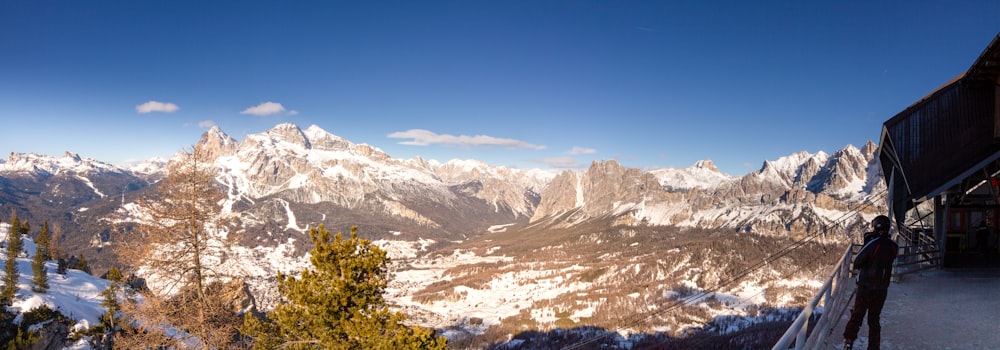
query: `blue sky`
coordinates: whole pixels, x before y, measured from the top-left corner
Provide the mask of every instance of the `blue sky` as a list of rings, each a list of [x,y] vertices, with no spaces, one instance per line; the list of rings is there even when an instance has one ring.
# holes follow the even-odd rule
[[[353,142],[374,145],[399,158],[474,159],[512,167],[586,167],[592,160],[615,159],[627,166],[643,168],[686,167],[701,159],[711,158],[723,172],[738,176],[759,168],[762,162],[800,151],[831,153],[849,144],[877,143],[882,122],[968,68],[1000,30],[1000,1],[344,1],[44,1],[7,0],[0,3],[0,114],[4,127],[0,139],[0,152],[30,152],[59,155],[66,151],[117,164],[172,154],[193,144],[211,124],[238,139],[288,121],[304,128],[313,124]]]

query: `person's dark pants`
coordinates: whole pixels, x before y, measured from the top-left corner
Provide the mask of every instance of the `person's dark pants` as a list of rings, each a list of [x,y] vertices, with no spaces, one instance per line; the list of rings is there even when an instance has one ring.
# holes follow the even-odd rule
[[[989,238],[989,232],[977,232],[977,245],[981,253],[985,255],[990,255]]]
[[[868,317],[869,332],[868,349],[873,350],[879,349],[880,339],[880,315],[887,296],[887,289],[875,289],[859,285],[858,284],[857,289],[855,303],[850,318],[845,327],[844,338],[853,340],[856,339],[866,312]]]

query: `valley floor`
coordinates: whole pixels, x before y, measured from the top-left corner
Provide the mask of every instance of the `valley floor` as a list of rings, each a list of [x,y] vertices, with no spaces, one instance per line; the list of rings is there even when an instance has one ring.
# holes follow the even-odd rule
[[[904,276],[903,281],[891,284],[882,317],[882,340],[881,349],[892,350],[919,349],[1000,349],[1000,269],[944,269],[930,271]],[[843,328],[848,317],[846,312],[821,349],[841,349]],[[865,349],[867,345],[867,319],[855,344],[855,349]]]

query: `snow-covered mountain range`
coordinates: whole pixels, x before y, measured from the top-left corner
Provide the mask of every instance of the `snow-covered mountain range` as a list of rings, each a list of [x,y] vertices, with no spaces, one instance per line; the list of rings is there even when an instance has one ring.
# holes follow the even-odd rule
[[[762,304],[787,307],[807,298],[829,259],[814,252],[794,253],[788,263],[747,274],[739,285],[720,285],[747,263],[764,256],[784,242],[817,234],[815,250],[839,254],[837,247],[864,228],[871,217],[886,210],[879,199],[884,190],[871,141],[860,148],[849,145],[831,154],[800,152],[764,162],[759,170],[739,177],[722,173],[707,159],[683,169],[641,169],[625,167],[613,160],[594,161],[586,170],[515,169],[469,160],[396,159],[374,146],[353,143],[313,125],[303,130],[292,124],[280,124],[269,130],[237,140],[214,127],[197,140],[218,170],[216,181],[228,195],[224,208],[240,217],[243,240],[230,265],[252,273],[262,299],[273,298],[266,285],[278,273],[304,268],[309,241],[305,231],[322,223],[333,231],[358,226],[362,235],[387,248],[396,261],[392,299],[418,322],[454,332],[458,338],[496,326],[511,327],[516,323],[583,325],[586,320],[623,334],[651,331],[674,335],[696,325],[716,324],[726,314],[738,323]],[[116,166],[66,152],[62,157],[14,153],[0,163],[0,208],[33,223],[49,220],[69,254],[83,254],[98,273],[114,262],[103,250],[114,243],[111,217],[141,196],[151,195],[170,159],[154,159],[133,167]],[[662,311],[665,300],[700,290],[716,291],[694,301],[691,311],[704,310],[705,316],[659,315],[639,324],[611,318],[632,304],[650,312]]]
[[[710,160],[700,161],[688,168],[644,170],[624,167],[614,160],[596,161],[586,170],[517,169],[491,165],[473,160],[428,161],[421,158],[405,159],[394,158],[374,146],[353,143],[313,125],[304,130],[293,124],[280,124],[269,130],[237,141],[216,127],[206,132],[198,142],[207,148],[219,170],[218,180],[230,195],[228,206],[253,214],[247,229],[264,228],[268,233],[299,232],[323,222],[329,225],[359,225],[372,234],[403,234],[403,239],[419,236],[434,238],[455,238],[484,233],[493,225],[544,220],[579,208],[589,218],[617,216],[627,223],[723,229],[781,235],[808,233],[826,227],[850,212],[847,206],[864,202],[884,188],[874,159],[875,145],[870,142],[860,149],[849,145],[833,154],[800,152],[765,162],[759,170],[740,177],[720,173]],[[79,213],[107,202],[121,203],[156,181],[166,162],[159,158],[127,169],[66,152],[62,157],[14,153],[0,163],[0,206],[26,211],[29,219],[52,217],[51,212]],[[66,218],[67,229],[80,220]]]

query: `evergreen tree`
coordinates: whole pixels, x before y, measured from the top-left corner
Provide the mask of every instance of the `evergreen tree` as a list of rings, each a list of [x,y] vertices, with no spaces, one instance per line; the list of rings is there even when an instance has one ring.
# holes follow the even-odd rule
[[[117,314],[120,310],[118,298],[119,291],[122,287],[121,285],[123,276],[117,267],[112,266],[109,270],[106,276],[106,279],[111,282],[108,288],[101,292],[103,298],[101,304],[101,306],[105,307],[106,311],[102,317],[102,320],[109,330],[113,330],[116,324]]]
[[[22,235],[24,232],[25,226],[20,221],[16,214],[13,214],[11,227],[8,233],[7,241],[8,253],[9,256],[19,257],[23,249],[23,244]]]
[[[256,348],[271,348],[278,344],[287,349],[443,349],[447,346],[443,337],[436,337],[433,330],[404,325],[405,317],[402,313],[390,311],[383,295],[388,282],[387,268],[389,260],[385,251],[365,240],[358,238],[356,228],[352,228],[350,238],[344,240],[340,232],[333,236],[321,225],[309,231],[314,247],[310,253],[313,268],[302,272],[299,279],[282,275],[278,276],[279,292],[286,301],[277,305],[266,320],[245,319],[244,333],[254,338]]]
[[[0,346],[3,346],[9,343],[17,334],[17,325],[13,322],[16,315],[8,310],[8,308],[12,303],[12,299],[4,297],[0,297]],[[2,290],[6,290],[6,276],[4,279],[4,284]],[[8,231],[8,235],[12,234],[14,230],[12,229]],[[10,259],[5,257],[5,261]],[[3,241],[6,245],[6,240]]]
[[[23,242],[21,238],[21,231],[24,227],[14,213],[12,220],[12,226],[8,233],[6,242],[7,252],[5,262],[5,271],[3,288],[0,291],[0,299],[4,300],[8,306],[11,304],[17,291],[18,280],[20,275],[17,266],[16,260],[19,256],[23,248]]]
[[[38,251],[40,251],[42,255],[42,259],[47,261],[52,259],[51,250],[51,234],[49,228],[48,222],[46,219],[43,223],[40,233],[35,237],[35,242],[39,248]]]
[[[35,254],[32,263],[32,268],[34,276],[32,280],[33,285],[32,289],[36,292],[43,293],[47,291],[49,287],[48,282],[47,269],[45,265],[45,260],[43,252],[42,254],[43,249],[41,245],[37,245]]]
[[[0,300],[0,348],[5,348],[10,346],[10,345],[19,334],[20,327],[13,322],[17,315],[7,309],[9,305],[4,303],[4,301]]]
[[[33,348],[40,339],[40,335],[36,331],[26,330],[20,327],[15,327],[16,331],[16,335],[11,339],[8,340],[7,345],[7,349],[14,350]]]
[[[75,269],[83,271],[89,273],[87,274],[91,273],[89,266],[84,256],[81,254],[77,262]]]

